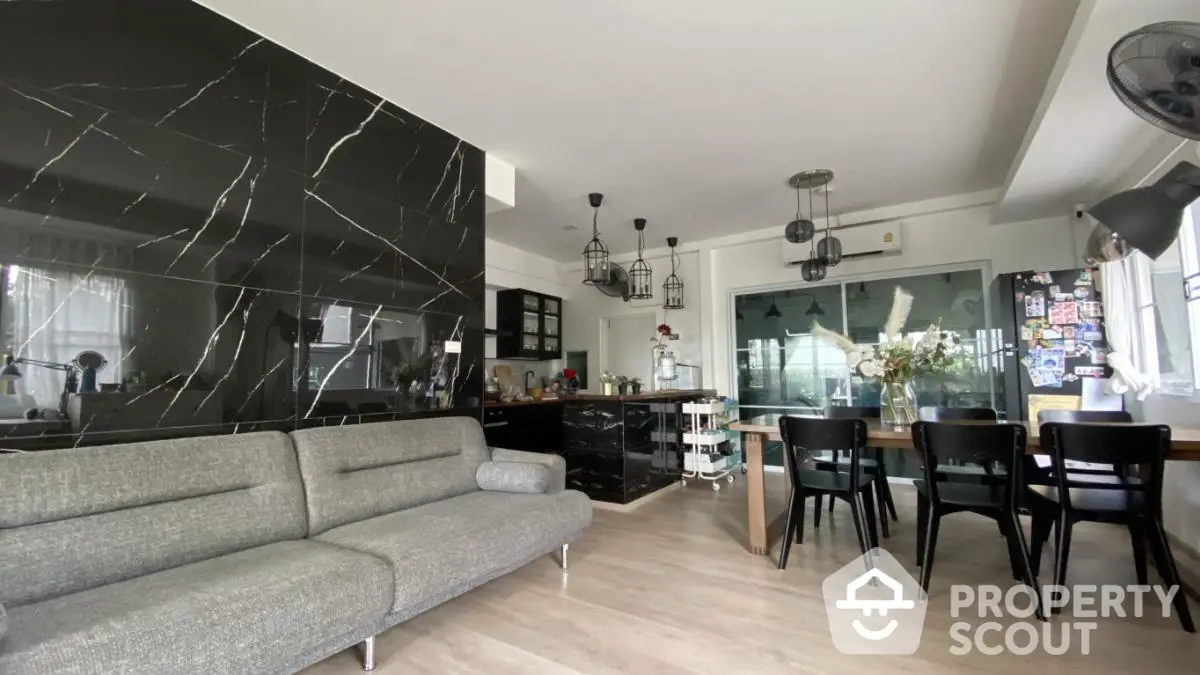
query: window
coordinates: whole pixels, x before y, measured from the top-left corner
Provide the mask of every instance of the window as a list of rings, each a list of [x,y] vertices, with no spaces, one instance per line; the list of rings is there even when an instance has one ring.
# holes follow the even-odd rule
[[[25,406],[57,409],[65,378],[64,370],[82,351],[97,351],[107,363],[97,375],[97,384],[119,384],[125,370],[124,361],[129,354],[131,305],[126,282],[120,278],[92,272],[84,273],[62,270],[9,265],[4,268],[3,332],[13,357],[29,360],[18,365],[23,375],[12,391]]]
[[[1185,211],[1179,236],[1175,243],[1155,261],[1139,253],[1133,253],[1124,263],[1131,279],[1137,310],[1138,333],[1134,353],[1138,368],[1144,372],[1158,377],[1162,393],[1188,395],[1200,388],[1200,244],[1196,227],[1200,224],[1200,201]]]

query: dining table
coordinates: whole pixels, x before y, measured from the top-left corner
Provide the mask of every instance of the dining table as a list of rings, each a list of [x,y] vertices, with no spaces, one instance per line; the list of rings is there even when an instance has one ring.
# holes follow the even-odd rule
[[[766,510],[763,451],[766,441],[781,441],[779,429],[780,414],[765,414],[731,422],[728,429],[743,433],[747,480],[749,549],[753,555],[767,556],[772,543],[768,538],[779,527],[769,527]],[[911,429],[882,425],[878,420],[866,420],[868,429],[867,446],[887,450],[914,449]],[[1186,427],[1171,425],[1171,443],[1168,459],[1178,461],[1200,461],[1200,428]],[[1036,423],[1026,421],[1027,433],[1026,450],[1033,454],[1045,454],[1040,445],[1039,431]],[[1007,422],[975,421],[962,421],[955,424],[1002,424]],[[1121,423],[1094,423],[1117,427]]]

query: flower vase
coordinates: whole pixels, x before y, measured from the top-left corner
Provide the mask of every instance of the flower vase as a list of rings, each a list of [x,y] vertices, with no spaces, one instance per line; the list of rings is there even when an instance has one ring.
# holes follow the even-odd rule
[[[899,431],[907,430],[916,420],[917,405],[915,392],[911,381],[888,382],[884,380],[881,393],[881,422],[884,427]]]

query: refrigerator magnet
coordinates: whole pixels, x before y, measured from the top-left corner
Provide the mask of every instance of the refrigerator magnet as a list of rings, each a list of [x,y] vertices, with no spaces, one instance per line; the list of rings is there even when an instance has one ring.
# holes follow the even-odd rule
[[[1076,375],[1072,373],[1064,375],[1062,379],[1064,383],[1067,382],[1077,382],[1080,378]]]
[[[1034,328],[1030,326],[1022,326],[1021,331],[1021,335],[1020,339],[1027,341],[1035,339],[1034,336]]]
[[[1050,285],[1054,283],[1052,276],[1047,272],[1036,272],[1031,279],[1032,282],[1046,285]]]
[[[1061,291],[1061,287],[1057,285],[1053,285],[1048,288],[1050,296],[1055,297],[1059,296],[1062,292]]]
[[[1076,286],[1074,291],[1074,295],[1077,299],[1084,300],[1091,296],[1091,286]]]
[[[1094,365],[1102,365],[1107,363],[1107,351],[1102,348],[1093,348],[1091,351],[1091,363]]]
[[[1103,377],[1105,370],[1103,366],[1078,366],[1073,369],[1075,374],[1082,377]]]
[[[1077,286],[1092,286],[1094,282],[1092,271],[1091,269],[1083,269],[1074,283]]]
[[[1026,295],[1025,300],[1026,317],[1041,317],[1045,315],[1045,302],[1044,297],[1039,291]]]

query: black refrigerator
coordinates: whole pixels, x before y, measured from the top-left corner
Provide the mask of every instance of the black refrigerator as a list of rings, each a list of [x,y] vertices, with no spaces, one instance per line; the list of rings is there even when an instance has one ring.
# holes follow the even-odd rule
[[[1108,347],[1105,338],[1103,309],[1095,269],[1083,268],[1057,271],[1031,271],[998,275],[992,285],[993,310],[999,335],[1000,370],[997,374],[998,402],[1004,406],[1001,412],[1010,420],[1034,420],[1038,411],[1048,409],[1121,409],[1121,398],[1104,395],[1103,390],[1112,372],[1107,362]]]

